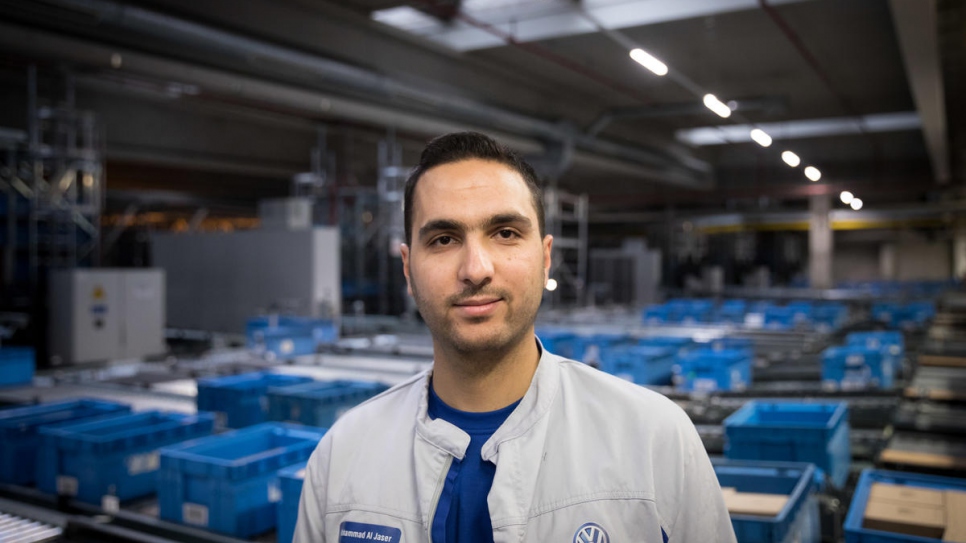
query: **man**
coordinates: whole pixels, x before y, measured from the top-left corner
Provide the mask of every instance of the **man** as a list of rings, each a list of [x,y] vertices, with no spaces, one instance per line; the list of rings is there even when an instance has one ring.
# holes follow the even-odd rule
[[[434,362],[432,370],[397,386],[344,415],[323,438],[307,466],[295,542],[511,542],[734,542],[734,534],[717,481],[696,430],[681,409],[657,393],[543,351],[534,334],[534,323],[550,268],[552,237],[545,234],[541,193],[533,169],[512,152],[482,134],[457,132],[431,141],[407,183],[404,206],[406,242],[401,251],[409,291],[433,336]]]

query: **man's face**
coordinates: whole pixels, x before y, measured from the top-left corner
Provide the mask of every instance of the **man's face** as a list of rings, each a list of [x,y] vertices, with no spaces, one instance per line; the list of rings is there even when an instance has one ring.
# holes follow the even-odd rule
[[[411,246],[402,246],[402,257],[409,290],[436,341],[460,352],[498,351],[510,347],[530,335],[549,273],[552,236],[541,237],[531,194],[524,180],[515,170],[497,162],[470,159],[438,166],[426,171],[416,185],[413,201]]]

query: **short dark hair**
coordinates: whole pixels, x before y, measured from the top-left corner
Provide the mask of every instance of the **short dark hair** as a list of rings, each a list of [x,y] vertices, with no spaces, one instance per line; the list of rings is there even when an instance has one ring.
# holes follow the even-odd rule
[[[419,162],[407,179],[404,196],[404,215],[406,243],[411,245],[412,239],[414,194],[417,183],[424,173],[437,166],[472,159],[496,162],[509,167],[521,175],[531,193],[532,201],[537,214],[538,226],[541,238],[545,235],[545,225],[543,195],[534,168],[515,152],[486,135],[475,132],[459,132],[442,135],[431,140],[421,154]]]

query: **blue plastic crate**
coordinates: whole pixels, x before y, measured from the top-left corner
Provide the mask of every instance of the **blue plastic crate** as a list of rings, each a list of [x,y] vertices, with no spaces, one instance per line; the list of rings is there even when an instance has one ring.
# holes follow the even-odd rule
[[[219,425],[231,428],[241,428],[267,421],[268,403],[266,395],[268,388],[293,385],[312,382],[310,377],[259,372],[253,372],[238,375],[200,379],[197,383],[197,407],[199,411],[209,411],[218,413]]]
[[[550,352],[565,358],[573,358],[574,345],[576,334],[570,331],[564,330],[542,329],[537,329],[536,334],[545,349]]]
[[[320,346],[335,343],[339,337],[338,327],[333,320],[291,316],[261,316],[250,319],[246,324],[246,335],[248,347],[282,358],[314,354]]]
[[[789,499],[778,515],[772,517],[732,514],[731,519],[738,541],[742,543],[818,543],[821,538],[820,516],[816,493],[820,488],[816,483],[816,467],[808,463],[776,462],[757,462],[713,459],[712,463],[720,486],[733,488],[739,492],[786,495]]]
[[[37,457],[41,442],[39,432],[41,428],[100,418],[105,416],[130,412],[130,406],[114,402],[85,399],[79,399],[21,407],[17,407],[0,411],[0,482],[8,484],[27,485],[34,483],[37,475]]]
[[[268,414],[269,420],[299,423],[311,426],[329,427],[343,414],[353,407],[388,389],[387,385],[376,382],[340,380],[336,381],[315,381],[298,385],[269,389],[267,393],[269,410]]]
[[[747,350],[735,349],[716,350],[709,348],[700,348],[677,354],[673,369],[675,386],[679,389],[689,391],[708,392],[720,390],[742,390],[751,384],[751,358]]]
[[[278,470],[307,460],[324,434],[326,429],[279,423],[264,423],[243,429],[200,439],[161,449],[158,494],[161,519],[200,527],[237,537],[248,538],[274,529],[277,521],[277,504],[281,498]]]
[[[652,336],[639,339],[637,343],[639,346],[654,347],[670,347],[677,353],[693,345],[693,340],[688,337],[662,336]]]
[[[782,330],[794,328],[798,322],[796,316],[799,315],[794,308],[786,307],[778,307],[775,306],[767,308],[764,312],[764,327],[768,329]]]
[[[671,311],[666,305],[655,305],[645,309],[642,314],[642,319],[645,324],[655,325],[666,324],[670,322]]]
[[[872,349],[878,349],[890,347],[895,348],[889,350],[896,355],[901,355],[904,351],[904,337],[902,332],[893,330],[891,331],[859,332],[849,333],[846,337],[846,343],[849,345],[857,345]]]
[[[601,333],[589,335],[579,335],[574,340],[574,346],[573,359],[586,363],[599,366],[606,354],[605,353],[608,349],[625,344],[631,344],[633,341],[629,335],[620,333],[608,334]]]
[[[600,369],[611,374],[641,385],[667,385],[671,383],[672,373],[674,362],[675,349],[668,347],[636,346],[624,346],[612,348],[602,362]]]
[[[306,463],[304,462],[282,469],[278,473],[281,497],[278,503],[276,538],[279,543],[290,543],[293,539],[298,515],[298,511],[305,474]]]
[[[871,488],[874,483],[881,483],[914,487],[940,491],[953,490],[962,492],[966,490],[966,479],[962,479],[883,470],[865,469],[861,474],[852,496],[852,501],[844,525],[846,543],[939,543],[938,539],[929,538],[869,529],[863,527],[863,520]]]
[[[828,386],[845,390],[860,390],[868,388],[891,388],[894,383],[895,374],[899,364],[899,358],[890,354],[890,346],[874,349],[859,345],[849,345],[842,347],[831,347],[823,351],[822,381]]]
[[[0,349],[0,387],[7,386],[26,385],[32,382],[35,370],[35,357],[34,350],[29,347],[4,347]]]
[[[214,415],[208,412],[192,415],[147,411],[134,414],[126,414],[93,421],[40,429],[41,444],[38,462],[37,488],[47,493],[70,496],[87,503],[100,504],[103,496],[113,496],[122,501],[154,494],[157,488],[157,472],[159,465],[158,448],[207,435],[213,431]]]
[[[840,488],[846,482],[851,458],[849,435],[848,406],[845,402],[827,403],[771,402],[751,401],[724,420],[725,436],[725,456],[730,459],[763,460],[805,462],[813,463],[826,472],[834,485]]]

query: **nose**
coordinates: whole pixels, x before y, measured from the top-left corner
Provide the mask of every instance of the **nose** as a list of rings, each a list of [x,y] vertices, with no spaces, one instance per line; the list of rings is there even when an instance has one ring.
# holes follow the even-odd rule
[[[462,259],[459,270],[459,280],[470,285],[477,287],[483,286],[491,281],[494,272],[492,258],[484,242],[476,241],[467,241],[464,245]]]

